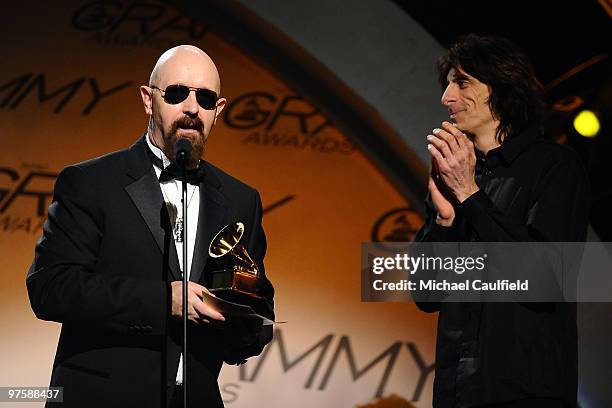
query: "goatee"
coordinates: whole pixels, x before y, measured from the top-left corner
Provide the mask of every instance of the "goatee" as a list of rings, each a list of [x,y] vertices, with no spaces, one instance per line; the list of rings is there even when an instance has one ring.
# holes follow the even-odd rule
[[[191,118],[186,116],[173,122],[165,138],[165,145],[167,152],[163,152],[168,156],[169,159],[174,160],[175,155],[174,146],[179,137],[177,132],[181,129],[186,129],[198,131],[199,136],[194,138],[190,137],[186,138],[192,143],[192,152],[190,161],[188,164],[188,168],[193,168],[197,167],[198,163],[204,152],[206,139],[203,133],[204,129],[204,125],[199,117]]]

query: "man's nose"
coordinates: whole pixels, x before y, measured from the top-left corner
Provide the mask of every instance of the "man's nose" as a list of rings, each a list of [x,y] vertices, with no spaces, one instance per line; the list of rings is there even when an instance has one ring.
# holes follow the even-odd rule
[[[189,114],[193,115],[197,115],[199,108],[199,106],[196,97],[195,90],[190,90],[188,95],[186,99],[183,101],[182,106],[183,112]]]
[[[455,90],[453,86],[453,84],[448,84],[443,94],[442,93],[441,101],[442,105],[447,106],[447,107],[451,104],[455,102],[456,102],[457,98]]]

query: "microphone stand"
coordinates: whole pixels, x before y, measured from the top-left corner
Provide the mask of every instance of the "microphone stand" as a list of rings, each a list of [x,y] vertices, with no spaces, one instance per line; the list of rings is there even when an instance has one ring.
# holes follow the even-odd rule
[[[182,211],[183,217],[182,244],[183,269],[182,298],[183,334],[182,354],[183,358],[182,372],[183,374],[183,407],[187,408],[187,374],[188,344],[187,340],[188,314],[187,306],[188,302],[188,284],[189,280],[188,267],[188,216],[187,209],[188,205],[187,198],[187,165],[190,160],[192,147],[190,142],[185,139],[179,139],[175,145],[175,150],[176,154],[175,161],[180,168],[182,173]]]
[[[183,357],[183,363],[182,367],[183,375],[183,404],[184,408],[187,408],[187,352],[188,348],[187,339],[187,331],[188,313],[187,309],[188,283],[189,280],[187,267],[188,263],[188,252],[187,254],[188,237],[187,192],[186,160],[183,160],[181,165],[182,171],[182,193],[183,235],[183,244],[182,248],[183,264],[182,307],[183,323],[183,345],[182,349]]]

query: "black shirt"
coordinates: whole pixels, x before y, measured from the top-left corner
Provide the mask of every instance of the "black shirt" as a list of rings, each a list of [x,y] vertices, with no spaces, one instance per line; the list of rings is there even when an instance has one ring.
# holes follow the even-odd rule
[[[509,402],[527,398],[557,398],[565,401],[568,407],[576,406],[577,382],[577,346],[576,305],[572,303],[417,303],[418,307],[428,312],[439,311],[433,403],[436,408],[463,407]],[[508,139],[500,146],[483,155],[477,151],[476,180],[480,190],[455,207],[456,216],[452,227],[443,227],[435,223],[437,213],[429,195],[426,200],[427,217],[424,225],[415,237],[415,241],[453,242],[458,241],[503,242],[527,242],[532,241],[573,242],[586,240],[589,188],[586,173],[578,155],[569,148],[540,140],[538,131],[530,129]]]

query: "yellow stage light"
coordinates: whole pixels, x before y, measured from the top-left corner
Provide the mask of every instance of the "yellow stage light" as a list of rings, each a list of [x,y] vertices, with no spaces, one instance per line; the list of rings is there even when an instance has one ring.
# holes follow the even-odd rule
[[[573,123],[574,127],[579,134],[585,137],[595,137],[600,129],[600,125],[599,120],[595,114],[595,113],[589,110],[583,110],[576,115]]]

